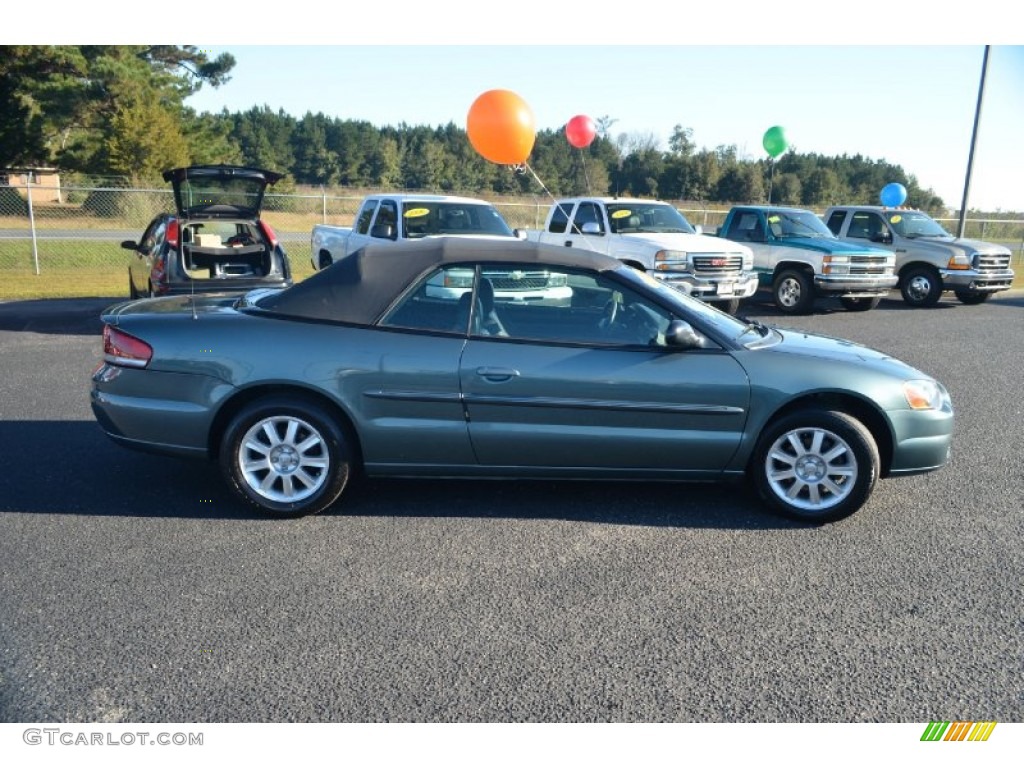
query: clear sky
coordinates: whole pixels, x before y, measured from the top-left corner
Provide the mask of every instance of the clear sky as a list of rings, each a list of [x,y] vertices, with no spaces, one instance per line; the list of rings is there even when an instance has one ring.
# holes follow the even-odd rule
[[[828,155],[857,154],[898,165],[957,209],[962,199],[985,46],[784,47],[722,46],[324,46],[257,47],[230,45],[208,47],[214,54],[227,50],[238,59],[231,82],[217,89],[206,88],[186,102],[198,111],[238,111],[265,104],[299,118],[308,111],[383,125],[465,125],[469,108],[478,95],[495,87],[516,91],[531,107],[538,128],[558,129],[576,114],[615,119],[610,133],[640,133],[667,142],[675,125],[692,128],[697,147],[737,146],[743,157],[766,157],[761,138],[769,126],[783,125],[791,149]],[[969,201],[972,208],[1024,211],[1024,47],[991,47]]]
[[[1024,212],[1024,35],[999,0],[977,0],[967,5],[871,0],[826,8],[816,0],[738,1],[717,5],[655,0],[603,5],[576,2],[449,0],[432,4],[403,0],[367,5],[317,2],[249,8],[240,20],[238,7],[210,2],[198,13],[155,15],[142,4],[109,3],[110,13],[75,14],[71,0],[50,0],[45,25],[8,25],[26,39],[1,42],[139,42],[140,31],[157,30],[158,43],[180,36],[214,54],[227,50],[238,59],[230,82],[217,89],[207,87],[186,102],[199,111],[238,111],[265,105],[298,118],[309,112],[385,125],[465,125],[469,108],[479,94],[497,87],[514,91],[531,106],[538,129],[558,129],[576,114],[613,118],[612,133],[651,135],[666,143],[675,125],[691,128],[698,148],[736,145],[744,158],[766,157],[760,141],[768,127],[782,125],[793,151],[856,155],[899,165],[957,209],[962,201],[985,43],[992,44],[968,206],[976,209]],[[21,3],[4,13],[34,17],[43,12]]]

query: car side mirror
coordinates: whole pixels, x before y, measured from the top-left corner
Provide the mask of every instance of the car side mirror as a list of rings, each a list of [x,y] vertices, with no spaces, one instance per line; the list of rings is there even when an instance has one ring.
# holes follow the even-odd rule
[[[704,337],[700,334],[687,322],[679,319],[676,319],[671,321],[665,334],[665,338],[667,345],[678,349],[691,349],[702,348],[704,345]]]
[[[877,232],[871,234],[870,241],[879,243],[884,244],[892,244],[892,235],[888,232]]]
[[[138,244],[133,240],[125,240],[121,242],[120,247],[124,249],[133,250],[138,250],[139,248]]]
[[[694,228],[695,234],[701,235],[705,233],[704,232],[703,226],[698,224],[699,225],[694,225]]]
[[[376,224],[371,230],[370,237],[382,239],[395,239],[394,228],[391,224],[385,223],[381,224]]]
[[[513,231],[513,235],[519,240],[528,240],[527,231],[523,229],[515,228]]]
[[[589,221],[582,224],[581,228],[581,233],[584,235],[601,235],[602,233],[599,225],[597,222]]]

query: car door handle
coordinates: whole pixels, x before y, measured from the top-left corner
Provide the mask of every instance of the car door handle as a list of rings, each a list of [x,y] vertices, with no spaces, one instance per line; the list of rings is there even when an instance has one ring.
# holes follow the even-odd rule
[[[569,240],[568,240],[564,242],[565,247],[572,247],[573,245],[573,241]]]
[[[496,382],[503,382],[519,376],[520,372],[516,369],[492,367],[480,367],[476,369],[477,375],[489,381]]]

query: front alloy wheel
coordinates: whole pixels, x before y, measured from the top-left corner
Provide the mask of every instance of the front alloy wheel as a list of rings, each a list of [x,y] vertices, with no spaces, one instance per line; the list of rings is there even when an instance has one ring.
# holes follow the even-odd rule
[[[800,270],[791,269],[781,272],[775,279],[773,285],[773,296],[776,307],[781,311],[788,314],[807,314],[811,309],[814,302],[814,287],[806,273]]]
[[[294,398],[275,398],[255,402],[241,411],[227,428],[220,452],[221,467],[230,486],[243,499],[267,512],[288,516],[314,514],[326,508],[338,498],[346,485],[350,471],[350,460],[344,435],[331,418],[316,405]]]
[[[752,469],[759,493],[768,504],[786,515],[810,522],[828,522],[848,516],[861,507],[870,495],[880,470],[880,459],[876,443],[870,433],[859,421],[844,413],[832,411],[803,411],[781,418],[762,435],[755,453]]]

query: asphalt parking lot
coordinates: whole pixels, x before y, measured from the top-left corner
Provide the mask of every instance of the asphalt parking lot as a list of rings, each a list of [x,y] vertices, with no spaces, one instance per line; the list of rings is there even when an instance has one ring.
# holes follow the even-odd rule
[[[881,481],[867,506],[849,519],[822,528],[797,524],[767,513],[745,486],[530,482],[365,481],[328,514],[289,522],[252,515],[229,495],[215,467],[129,452],[104,437],[88,407],[89,376],[100,355],[98,312],[107,302],[92,299],[0,303],[0,720],[8,722],[309,722],[420,721],[925,722],[931,720],[1024,721],[1024,292],[969,307],[947,298],[932,310],[910,310],[894,299],[867,313],[849,313],[829,302],[807,318],[780,317],[769,304],[751,303],[743,311],[766,322],[849,338],[890,353],[939,378],[951,392],[957,417],[952,463],[935,474]]]

